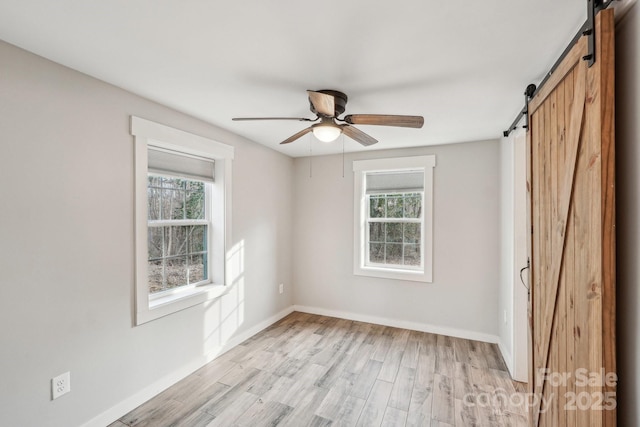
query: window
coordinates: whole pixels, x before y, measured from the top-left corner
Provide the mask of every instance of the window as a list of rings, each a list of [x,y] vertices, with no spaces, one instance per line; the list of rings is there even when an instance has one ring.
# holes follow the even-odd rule
[[[192,306],[221,295],[224,291],[225,277],[225,257],[230,229],[230,200],[232,147],[192,134],[132,116],[132,133],[135,137],[136,214],[136,324],[140,324]]]
[[[432,281],[432,185],[435,156],[415,157],[354,161],[355,197],[354,274],[377,277],[428,282]]]
[[[369,207],[367,218],[366,236],[368,253],[365,257],[365,265],[370,266],[402,266],[409,269],[417,269],[422,267],[421,236],[423,232],[422,204],[423,190],[413,192],[397,192],[377,194],[367,194],[366,199]],[[371,177],[368,173],[367,180]]]
[[[195,286],[209,282],[208,268],[209,264],[209,255],[208,246],[210,226],[209,199],[206,195],[210,193],[209,184],[201,181],[188,180],[161,175],[150,174],[148,178],[147,196],[148,200],[148,282],[150,295],[158,295],[188,286]]]

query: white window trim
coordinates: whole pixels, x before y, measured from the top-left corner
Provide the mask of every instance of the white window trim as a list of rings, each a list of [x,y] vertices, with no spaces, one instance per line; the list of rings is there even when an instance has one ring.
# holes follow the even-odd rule
[[[216,141],[137,117],[131,115],[131,133],[134,137],[135,187],[135,324],[139,325],[218,297],[225,294],[229,271],[226,267],[226,255],[230,248],[231,240],[231,194],[232,161],[234,157],[234,148]],[[223,209],[212,209],[212,233],[223,237],[209,249],[212,253],[212,266],[223,266],[222,269],[212,268],[211,284],[176,291],[160,298],[149,298],[147,258],[148,254],[147,240],[148,224],[147,200],[148,146],[161,148],[215,160],[215,175],[216,183],[212,192],[212,203],[216,206],[223,206]]]
[[[433,282],[433,170],[436,164],[435,154],[423,156],[362,160],[353,162],[354,182],[354,262],[353,269],[354,275],[424,282]],[[414,271],[409,269],[367,266],[365,261],[366,253],[366,224],[367,202],[365,184],[365,173],[424,169],[424,192],[423,205],[424,229],[422,245],[423,249],[424,270]]]

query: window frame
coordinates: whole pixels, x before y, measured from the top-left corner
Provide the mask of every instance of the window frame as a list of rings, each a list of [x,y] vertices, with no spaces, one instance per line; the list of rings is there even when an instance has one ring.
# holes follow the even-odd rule
[[[433,170],[436,164],[435,154],[422,156],[359,160],[353,161],[354,183],[354,256],[353,275],[423,282],[433,282]],[[366,193],[366,174],[378,172],[412,171],[410,170],[422,171],[424,175],[422,209],[422,218],[421,253],[422,263],[421,268],[397,266],[390,266],[382,264],[372,264],[368,262],[368,220],[369,198]]]
[[[134,137],[135,225],[135,324],[139,325],[218,297],[225,294],[229,271],[226,267],[226,255],[231,245],[231,192],[232,162],[234,155],[234,147],[210,139],[137,117],[131,115],[131,133]],[[210,282],[199,286],[177,288],[175,292],[151,296],[149,292],[148,279],[148,212],[147,208],[148,152],[150,146],[159,149],[211,159],[215,162],[215,183],[210,186],[210,207],[211,223],[209,232],[210,242]]]

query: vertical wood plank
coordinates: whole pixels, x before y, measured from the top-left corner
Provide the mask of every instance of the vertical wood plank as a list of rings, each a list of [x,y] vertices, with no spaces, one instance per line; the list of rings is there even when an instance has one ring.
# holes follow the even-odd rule
[[[569,217],[566,243],[566,260],[564,267],[566,282],[567,331],[565,346],[568,352],[566,357],[567,363],[567,372],[575,372],[576,367],[575,360],[575,354],[576,350],[574,337],[575,327],[575,248],[575,230],[574,217],[573,213]],[[575,86],[575,70],[567,78],[564,85],[565,97],[565,111],[566,129],[570,120],[571,108],[573,100],[573,90]],[[565,417],[567,426],[576,426],[576,415],[575,411],[565,411]],[[573,374],[567,381],[567,385],[565,389],[565,393],[575,393],[575,377]],[[565,146],[565,167],[569,167],[566,159],[570,158],[569,154],[573,148],[567,140]]]
[[[601,123],[601,145],[602,209],[602,231],[603,289],[602,310],[603,333],[603,364],[606,372],[616,372],[616,306],[615,213],[615,119],[614,111],[615,105],[614,99],[615,87],[615,45],[614,41],[615,29],[613,11],[606,11],[597,17],[597,24],[600,30],[597,34],[597,54],[602,60],[600,64],[600,81],[601,103],[600,107]],[[604,426],[613,427],[617,424],[617,414],[615,410],[604,411]],[[613,395],[616,391],[615,385],[605,384],[604,392]]]
[[[602,292],[602,236],[601,191],[602,187],[601,176],[601,128],[600,105],[602,101],[600,90],[600,77],[601,63],[589,69],[587,92],[585,137],[586,141],[584,155],[585,178],[584,182],[586,191],[591,192],[596,188],[598,196],[595,201],[591,195],[585,214],[588,219],[589,231],[585,238],[589,256],[586,271],[585,294],[587,309],[586,325],[589,349],[588,354],[588,362],[589,372],[599,372],[603,365]],[[603,420],[602,413],[590,410],[589,415],[590,425],[594,427],[601,427]],[[587,388],[590,395],[602,392],[602,386],[594,385]]]

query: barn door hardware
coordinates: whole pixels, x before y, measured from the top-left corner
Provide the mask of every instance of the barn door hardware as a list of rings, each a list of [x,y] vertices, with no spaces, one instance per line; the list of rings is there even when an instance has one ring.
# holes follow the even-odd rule
[[[527,129],[529,128],[529,102],[535,93],[535,92],[537,88],[535,84],[529,84],[526,89],[524,94],[525,96],[525,124],[522,128]]]
[[[596,59],[595,51],[596,47],[595,24],[595,17],[599,11],[606,9],[612,4],[614,0],[602,1],[604,0],[587,0],[587,19],[578,32],[567,46],[564,51],[538,86],[538,88],[543,87],[549,77],[552,75],[571,49],[578,41],[581,37],[588,36],[588,50],[587,54],[583,56],[583,60],[588,61],[589,68],[595,63]],[[524,107],[517,116],[509,129],[503,132],[503,136],[508,137],[511,132],[517,128],[517,124],[521,119],[523,115],[527,114],[527,106],[526,102]],[[533,94],[527,98],[530,99],[537,93],[534,88]],[[526,129],[529,124],[525,124]]]
[[[605,2],[601,0],[587,0],[587,20],[583,28],[582,34],[588,38],[588,53],[583,58],[583,60],[587,61],[590,68],[595,63],[596,59],[595,55],[596,49],[595,26],[595,16],[600,10],[605,9],[611,4],[612,0]]]
[[[525,123],[523,126],[524,129],[528,129],[528,103],[535,93],[536,89],[536,84],[529,84],[526,89],[524,93],[525,97],[525,106],[514,120],[514,121],[507,131],[503,131],[503,136],[508,137],[510,133],[516,129],[523,116],[525,117]]]

